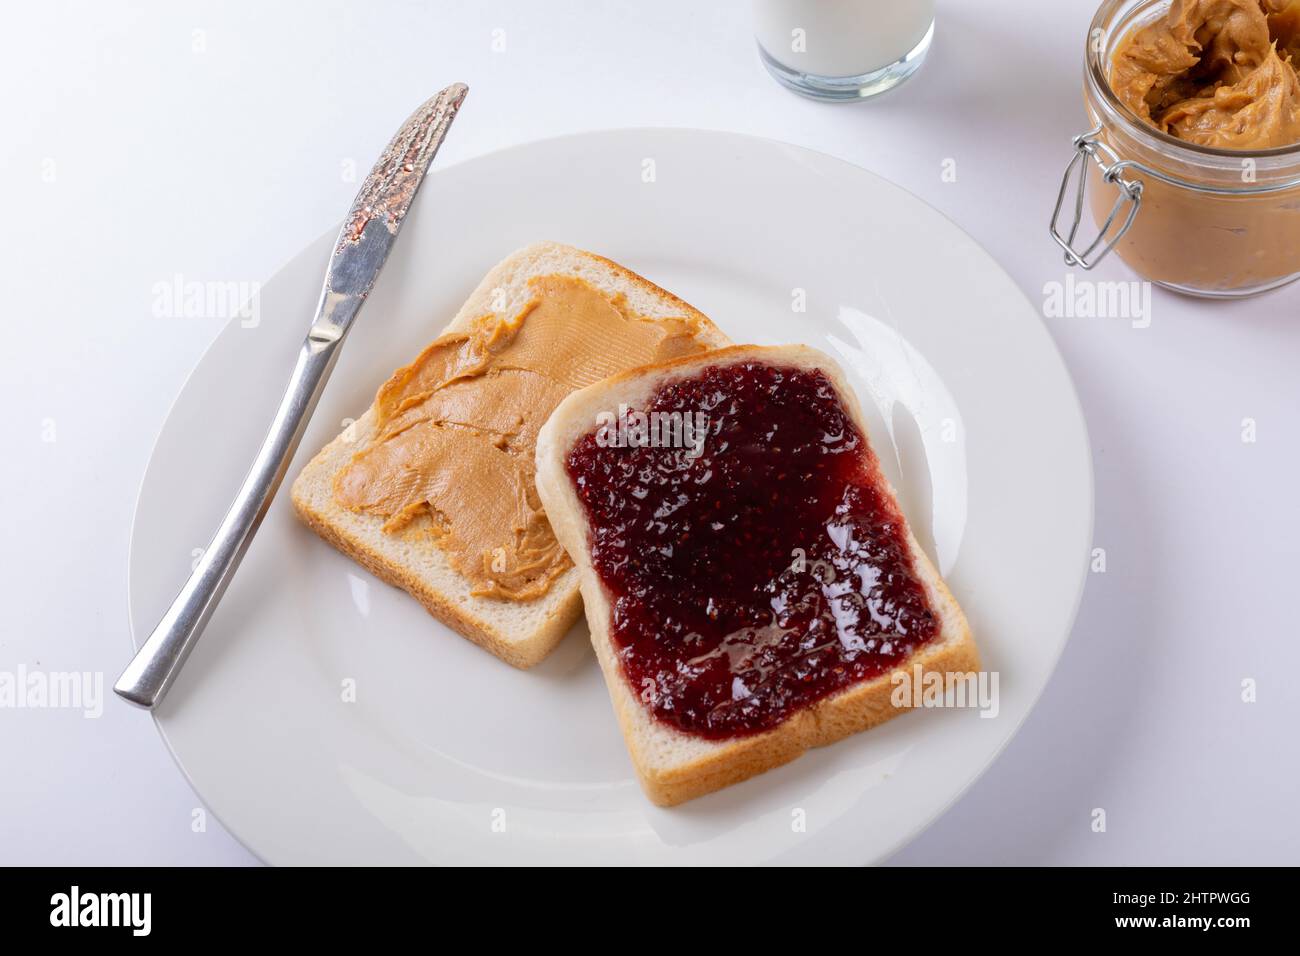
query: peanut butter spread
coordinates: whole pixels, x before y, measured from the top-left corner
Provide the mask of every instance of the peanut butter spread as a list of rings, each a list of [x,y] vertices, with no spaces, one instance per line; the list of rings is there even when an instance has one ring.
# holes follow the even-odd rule
[[[1258,150],[1300,143],[1300,82],[1295,57],[1300,50],[1300,0],[1172,0],[1164,16],[1133,32],[1119,46],[1112,57],[1111,86],[1120,100],[1147,123],[1180,139],[1206,146],[1247,150]]]
[[[381,387],[376,400],[376,438],[334,477],[334,496],[349,510],[385,517],[384,532],[392,534],[428,529],[476,595],[518,600],[539,598],[572,563],[556,541],[534,486],[534,452],[538,430],[568,393],[627,369],[705,350],[698,319],[688,318],[649,319],[630,311],[623,296],[610,297],[579,278],[555,275],[530,279],[531,298],[512,318],[485,314],[465,332],[444,334]]]

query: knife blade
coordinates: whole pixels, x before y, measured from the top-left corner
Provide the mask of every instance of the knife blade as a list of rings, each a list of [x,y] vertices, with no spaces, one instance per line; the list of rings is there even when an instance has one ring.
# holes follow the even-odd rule
[[[469,91],[459,82],[445,88],[421,105],[399,129],[362,185],[334,244],[315,316],[307,332],[284,395],[262,445],[235,498],[187,582],[116,683],[113,690],[130,703],[151,710],[163,700],[224,593],[282,481],[311,414],[336,361],[343,342],[383,266],[428,169]]]

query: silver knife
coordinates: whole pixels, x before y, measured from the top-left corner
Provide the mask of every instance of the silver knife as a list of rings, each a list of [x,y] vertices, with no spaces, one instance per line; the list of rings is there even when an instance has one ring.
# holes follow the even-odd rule
[[[469,89],[464,84],[452,84],[421,105],[402,126],[364,182],[335,243],[315,318],[302,345],[290,381],[264,442],[225,517],[186,584],[114,686],[115,692],[131,703],[150,710],[162,701],[224,592],[281,483],[306,424],[338,356],[341,345],[384,264],[419,187]]]

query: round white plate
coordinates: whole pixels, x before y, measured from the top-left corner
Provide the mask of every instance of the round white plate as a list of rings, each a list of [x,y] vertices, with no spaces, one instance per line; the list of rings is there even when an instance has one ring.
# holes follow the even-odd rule
[[[434,171],[345,349],[289,476],[369,404],[379,383],[433,339],[490,266],[517,247],[542,238],[572,243],[620,261],[702,309],[739,343],[807,342],[837,357],[861,394],[876,449],[911,521],[965,609],[988,669],[1000,675],[997,716],[952,709],[912,713],[737,786],[673,809],[654,808],[639,792],[582,624],[542,666],[518,672],[451,633],[402,592],[380,582],[297,523],[282,489],[229,591],[156,720],[163,736],[207,807],[255,854],[270,863],[865,863],[880,860],[926,826],[987,767],[1026,717],[1064,647],[1082,590],[1092,527],[1092,473],[1084,421],[1068,373],[1034,309],[986,252],[946,218],[908,193],[852,165],[793,146],[738,135],[682,130],[628,130],[575,135],[514,148]],[[256,321],[232,319],[188,380],[157,442],[136,507],[129,575],[132,632],[139,645],[188,574],[196,549],[205,545],[261,440],[315,305],[333,233],[316,241],[262,288]]]

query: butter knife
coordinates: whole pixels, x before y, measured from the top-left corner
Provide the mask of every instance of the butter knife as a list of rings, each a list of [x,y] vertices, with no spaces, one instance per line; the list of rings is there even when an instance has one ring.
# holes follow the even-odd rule
[[[452,84],[421,105],[401,127],[363,183],[334,246],[314,320],[307,333],[285,393],[258,454],[215,535],[185,585],[114,686],[114,691],[128,702],[151,710],[163,700],[232,578],[280,484],[344,340],[386,260],[419,187],[469,89],[463,84]]]

